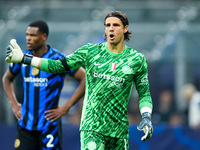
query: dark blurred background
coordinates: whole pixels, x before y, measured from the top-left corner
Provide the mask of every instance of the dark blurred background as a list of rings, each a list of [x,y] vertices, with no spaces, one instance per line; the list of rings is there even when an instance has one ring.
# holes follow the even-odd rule
[[[22,49],[26,49],[25,32],[29,23],[38,19],[43,19],[49,24],[50,32],[48,39],[48,44],[67,54],[71,54],[79,47],[87,43],[96,43],[103,42],[104,26],[104,17],[109,11],[118,10],[125,12],[130,20],[129,30],[133,33],[130,42],[125,43],[129,46],[144,54],[146,56],[149,68],[149,74],[150,88],[153,100],[154,108],[152,119],[155,129],[155,138],[149,142],[150,146],[143,149],[169,149],[168,145],[172,144],[176,149],[192,150],[200,147],[200,139],[191,133],[199,132],[200,122],[195,126],[190,125],[189,120],[189,116],[191,98],[194,93],[191,93],[191,87],[195,87],[195,92],[199,94],[200,86],[200,11],[200,0],[0,0],[0,71],[0,77],[2,77],[8,65],[5,61],[5,52],[11,38],[16,38]],[[0,104],[0,132],[8,130],[13,131],[9,144],[12,148],[15,131],[16,120],[13,114],[9,103],[1,82],[0,87],[0,93],[1,97]],[[80,121],[82,102],[81,100],[63,118],[64,138],[67,133],[72,127],[77,135],[78,146],[79,144],[79,138],[78,129]],[[194,136],[195,144],[183,144],[184,142],[177,142],[176,138],[174,139],[178,144],[174,144],[173,138],[164,141],[163,147],[152,148],[157,138],[161,137],[168,138],[160,129],[166,130],[170,138],[177,128],[186,132],[189,139]],[[135,127],[141,120],[138,107],[138,98],[136,90],[133,88],[129,106],[130,130],[136,132]],[[72,94],[78,85],[72,78],[68,77],[61,95],[60,105],[64,104]],[[20,75],[16,83],[16,90],[19,101],[22,100],[22,87]],[[131,134],[130,149],[142,149],[135,136]],[[200,113],[200,96],[197,105]],[[4,138],[5,134],[0,133],[0,137]],[[200,118],[200,114],[193,113]],[[188,94],[192,95],[188,98]],[[72,150],[77,148],[71,148]]]

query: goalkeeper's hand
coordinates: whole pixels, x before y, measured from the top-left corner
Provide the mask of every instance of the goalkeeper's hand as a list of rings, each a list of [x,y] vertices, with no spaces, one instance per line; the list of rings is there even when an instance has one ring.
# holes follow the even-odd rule
[[[7,49],[6,53],[6,57],[5,61],[9,63],[21,63],[23,59],[24,55],[24,54],[21,49],[19,45],[17,43],[15,39],[11,39],[10,42],[11,46],[10,44],[9,47]]]
[[[143,113],[142,114],[142,119],[141,123],[137,126],[137,129],[141,131],[143,130],[145,134],[141,139],[143,141],[145,141],[149,139],[149,137],[150,139],[153,133],[153,128],[151,120],[151,114],[149,112],[145,112]]]

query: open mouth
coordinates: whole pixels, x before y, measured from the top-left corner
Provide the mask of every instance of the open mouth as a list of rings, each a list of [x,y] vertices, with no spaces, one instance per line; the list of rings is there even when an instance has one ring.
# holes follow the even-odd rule
[[[112,41],[114,38],[114,34],[110,34],[109,37]]]

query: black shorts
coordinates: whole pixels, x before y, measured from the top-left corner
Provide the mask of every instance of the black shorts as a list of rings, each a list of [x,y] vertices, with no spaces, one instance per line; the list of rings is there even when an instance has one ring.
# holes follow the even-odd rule
[[[14,144],[15,150],[48,150],[62,150],[62,135],[61,122],[56,125],[52,126],[51,126],[47,129],[40,131],[31,131],[21,127],[21,126],[18,125],[17,128],[17,132],[16,139]]]

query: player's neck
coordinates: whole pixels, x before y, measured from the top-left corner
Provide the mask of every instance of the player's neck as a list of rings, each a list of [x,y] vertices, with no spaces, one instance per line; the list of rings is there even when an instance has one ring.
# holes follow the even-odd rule
[[[112,52],[118,54],[122,53],[124,51],[125,47],[123,42],[121,43],[116,44],[118,45],[112,44],[107,42],[107,48]]]
[[[41,47],[36,51],[32,51],[33,55],[38,57],[42,57],[44,54],[48,52],[48,46],[46,45],[44,45]]]

